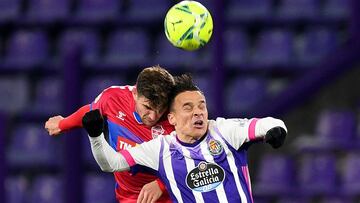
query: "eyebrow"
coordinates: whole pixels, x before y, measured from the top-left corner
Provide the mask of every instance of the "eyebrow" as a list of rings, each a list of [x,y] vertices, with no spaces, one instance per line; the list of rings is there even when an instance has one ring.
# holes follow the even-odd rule
[[[183,104],[183,106],[190,105],[194,103],[192,102],[187,102]],[[201,104],[207,103],[204,101],[206,100],[201,100],[200,103]]]

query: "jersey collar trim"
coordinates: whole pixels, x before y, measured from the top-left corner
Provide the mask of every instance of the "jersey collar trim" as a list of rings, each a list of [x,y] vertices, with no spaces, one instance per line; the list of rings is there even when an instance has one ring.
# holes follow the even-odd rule
[[[138,124],[143,124],[143,123],[140,116],[137,112],[133,112],[133,115]]]
[[[183,142],[179,139],[177,135],[176,134],[176,139],[178,143],[179,143],[183,146],[188,147],[194,147],[204,140],[205,138],[206,136],[207,138],[207,134],[206,134],[203,136],[198,140],[193,143],[187,143]]]

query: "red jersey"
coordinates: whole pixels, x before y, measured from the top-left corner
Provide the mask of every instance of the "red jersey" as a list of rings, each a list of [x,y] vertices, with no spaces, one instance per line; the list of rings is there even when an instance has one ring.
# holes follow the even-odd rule
[[[135,87],[133,86],[113,86],[104,90],[95,100],[91,105],[89,109],[100,109],[101,114],[107,118],[108,130],[109,130],[108,135],[109,144],[117,151],[123,150],[134,146],[138,143],[142,143],[150,140],[158,136],[170,134],[169,133],[175,129],[166,119],[159,121],[157,125],[150,127],[143,124],[139,115],[135,111],[135,103],[132,92]],[[157,179],[157,177],[148,173],[139,172],[134,175],[131,172],[126,171],[122,172],[114,172],[116,183],[115,191],[117,200],[121,201],[121,203],[125,202],[136,202],[138,196],[141,190],[144,185]],[[171,202],[168,194],[164,192],[158,202]]]

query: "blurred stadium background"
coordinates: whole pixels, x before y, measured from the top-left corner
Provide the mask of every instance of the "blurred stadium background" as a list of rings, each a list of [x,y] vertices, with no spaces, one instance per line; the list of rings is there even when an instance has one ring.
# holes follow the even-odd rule
[[[211,42],[198,52],[185,52],[172,47],[163,33],[163,19],[168,8],[178,1],[171,0],[0,0],[0,143],[0,202],[13,203],[114,203],[114,196],[112,175],[100,172],[91,155],[88,140],[81,129],[60,137],[50,138],[42,127],[48,117],[56,114],[67,115],[82,105],[88,103],[105,87],[115,84],[133,84],[139,71],[145,67],[158,64],[169,69],[172,74],[191,72],[207,96],[211,116],[240,117],[258,117],[270,115],[281,118],[288,124],[289,136],[284,147],[279,150],[272,150],[268,145],[254,145],[249,150],[250,169],[255,202],[260,203],[345,203],[360,202],[360,135],[359,120],[360,100],[359,96],[360,2],[356,0],[200,0],[212,13],[214,21],[214,33]]]

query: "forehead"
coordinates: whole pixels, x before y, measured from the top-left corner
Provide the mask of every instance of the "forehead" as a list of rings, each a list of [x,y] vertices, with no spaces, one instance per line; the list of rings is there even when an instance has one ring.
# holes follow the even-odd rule
[[[166,107],[159,109],[161,108],[153,105],[152,105],[151,101],[147,98],[146,97],[141,95],[142,96],[138,96],[136,99],[136,103],[142,105],[149,107],[153,110],[160,112],[162,112],[166,110]]]
[[[151,101],[144,96],[142,95],[140,96],[139,96],[135,99],[137,99],[137,102],[139,102],[143,104],[149,104],[150,102]]]
[[[175,99],[176,103],[181,105],[187,103],[195,103],[203,101],[205,101],[205,98],[203,94],[199,91],[185,91],[187,92],[183,92],[178,95],[177,95]]]

